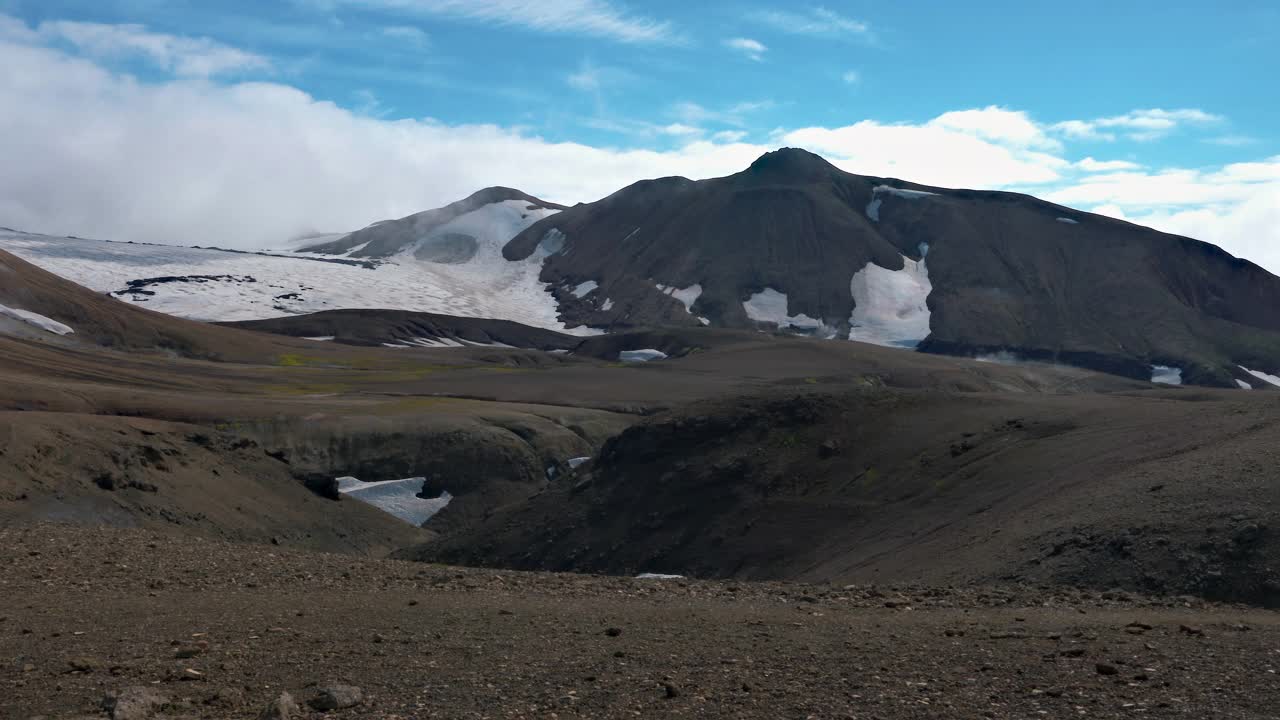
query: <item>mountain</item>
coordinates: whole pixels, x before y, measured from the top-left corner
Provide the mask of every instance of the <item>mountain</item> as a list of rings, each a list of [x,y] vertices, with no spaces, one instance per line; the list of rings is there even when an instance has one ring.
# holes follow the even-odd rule
[[[337,239],[300,248],[299,252],[339,255],[362,258],[385,258],[404,252],[411,252],[417,259],[446,264],[462,264],[474,258],[486,236],[510,237],[520,230],[529,217],[541,219],[566,207],[544,201],[515,189],[500,187],[491,187],[479,191],[464,199],[443,207],[418,213],[395,220],[381,221]]]
[[[383,310],[500,320],[577,336],[658,327],[761,329],[1007,362],[1036,361],[1073,365],[1146,381],[1274,390],[1280,379],[1280,278],[1217,247],[1013,193],[947,189],[847,173],[803,149],[766,153],[740,174],[700,181],[671,177],[638,182],[594,203],[565,208],[510,188],[488,188],[445,207],[305,242],[300,250],[243,252],[50,237],[0,230],[0,248],[101,292],[167,313],[210,322],[260,321],[334,311]],[[441,330],[382,317],[362,334],[327,331],[308,336],[342,335],[356,342],[435,339]],[[269,327],[288,335],[325,324],[315,319]],[[479,340],[442,328],[447,341]],[[333,329],[347,322],[324,314]]]
[[[310,345],[302,341],[251,335],[188,321],[162,313],[154,312],[82,287],[0,249],[0,336],[16,337],[40,344],[69,348],[106,348],[118,351],[161,353],[192,358],[229,361],[258,361]]]
[[[579,205],[537,222],[506,244],[503,257],[518,262],[549,246],[563,246],[543,263],[540,278],[551,284],[564,322],[609,328],[710,324],[727,327],[766,327],[958,355],[993,355],[1067,363],[1133,377],[1226,387],[1266,385],[1256,373],[1280,375],[1280,279],[1214,246],[1013,193],[946,189],[847,173],[804,150],[784,149],[764,155],[742,173],[699,182],[672,177],[636,183],[594,203]]]
[[[280,250],[255,252],[115,242],[74,237],[55,237],[0,229],[0,248],[92,289],[163,312],[201,321],[249,321],[334,310],[388,309],[466,317],[503,319],[552,330],[564,330],[555,300],[538,278],[542,254],[515,263],[502,258],[502,247],[521,230],[557,211],[558,206],[506,188],[489,188],[449,206],[373,226],[300,251]],[[582,327],[578,334],[597,332]]]

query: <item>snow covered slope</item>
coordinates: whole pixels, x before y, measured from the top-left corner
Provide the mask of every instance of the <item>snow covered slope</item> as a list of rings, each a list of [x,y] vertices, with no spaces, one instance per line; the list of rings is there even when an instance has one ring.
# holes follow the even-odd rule
[[[66,335],[75,332],[71,327],[40,314],[16,308],[0,305],[0,317],[5,317],[20,321],[50,333],[61,335]]]
[[[395,309],[463,316],[507,319],[538,327],[565,330],[554,298],[538,278],[546,250],[518,262],[502,258],[502,245],[523,229],[557,211],[549,208],[531,208],[526,201],[510,200],[488,204],[458,216],[385,259],[355,260],[340,256],[282,252],[265,254],[55,237],[0,230],[0,248],[80,284],[165,313],[205,321],[251,320],[337,309],[366,308]],[[570,331],[587,334],[591,331],[581,327]],[[345,253],[358,252],[358,245]]]
[[[922,260],[916,261],[904,256],[904,269],[895,272],[870,262],[853,276],[850,285],[855,305],[850,321],[849,339],[869,343],[894,347],[915,348],[930,334],[930,315],[927,299],[932,289],[924,256],[928,248],[922,248]]]
[[[415,526],[421,526],[434,515],[448,505],[452,497],[447,491],[437,498],[422,498],[417,495],[422,489],[426,478],[420,477],[398,480],[364,482],[352,477],[342,477],[337,479],[339,492],[343,495],[365,502]]]

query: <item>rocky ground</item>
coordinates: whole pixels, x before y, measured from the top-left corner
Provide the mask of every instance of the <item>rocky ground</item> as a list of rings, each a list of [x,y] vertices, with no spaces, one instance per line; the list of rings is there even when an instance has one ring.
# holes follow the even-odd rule
[[[1280,707],[1280,614],[1238,606],[1210,605],[1188,598],[1153,599],[1123,593],[1016,587],[925,588],[654,580],[491,571],[303,552],[269,545],[244,545],[138,530],[36,525],[0,529],[0,717],[389,718],[748,717],[773,718],[1275,718]]]

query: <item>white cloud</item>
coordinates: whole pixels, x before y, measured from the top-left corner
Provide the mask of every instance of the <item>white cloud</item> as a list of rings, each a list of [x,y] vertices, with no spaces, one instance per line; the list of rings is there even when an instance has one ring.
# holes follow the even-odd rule
[[[274,83],[219,84],[188,76],[149,84],[54,48],[30,44],[31,34],[0,16],[0,38],[28,38],[0,45],[0,108],[23,108],[0,117],[0,225],[38,231],[164,243],[262,247],[306,231],[337,231],[442,205],[489,185],[515,186],[552,201],[592,201],[636,180],[661,176],[718,177],[742,170],[762,153],[782,145],[808,147],[847,171],[952,187],[1033,189],[1051,200],[1084,209],[1105,208],[1158,227],[1218,242],[1230,251],[1280,271],[1280,157],[1204,169],[1144,170],[1092,158],[1071,162],[1046,136],[1048,128],[1015,109],[983,108],[944,113],[926,122],[891,124],[870,120],[839,126],[777,130],[766,144],[745,142],[747,126],[733,126],[731,110],[744,113],[769,107],[767,101],[714,110],[688,102],[674,109],[668,126],[642,124],[652,138],[674,138],[680,147],[667,151],[606,148],[546,140],[523,130],[487,125],[448,125],[430,120],[386,120],[316,99],[297,89]]]
[[[1069,139],[1081,140],[1115,141],[1115,134],[1099,132],[1095,123],[1077,120],[1069,120],[1056,123],[1050,129],[1060,133]]]
[[[986,108],[947,112],[931,121],[929,125],[972,135],[989,140],[1019,147],[1037,148],[1053,150],[1061,150],[1061,142],[1048,136],[1040,125],[1033,122],[1026,112],[1009,110],[996,106],[990,106]]]
[[[599,68],[585,62],[576,72],[570,74],[566,80],[569,85],[576,89],[584,91],[598,91],[601,86],[601,72]]]
[[[675,123],[663,127],[661,130],[664,134],[675,136],[681,136],[685,137],[702,135],[704,131],[700,128],[679,123]]]
[[[875,176],[900,178],[927,184],[951,187],[997,188],[1018,185],[1051,183],[1062,178],[1059,168],[1068,163],[1058,157],[1028,150],[1021,145],[1005,145],[974,133],[930,122],[923,125],[891,125],[868,120],[839,128],[804,128],[784,133],[781,139],[784,144],[806,148],[823,155],[850,172]]]
[[[428,41],[428,37],[427,33],[417,27],[406,25],[396,25],[382,28],[381,32],[385,36],[389,38],[406,41],[411,44],[421,46],[426,45]]]
[[[856,85],[861,83],[861,74],[856,70],[847,70],[842,74],[841,78],[844,83],[851,85]]]
[[[1154,172],[1119,172],[1088,176],[1076,184],[1047,194],[1046,199],[1150,226],[1164,231],[1214,242],[1236,255],[1248,258],[1274,272],[1280,272],[1280,155],[1263,161],[1231,164],[1212,170],[1171,169]]]
[[[330,0],[331,4],[374,8],[411,14],[432,15],[501,25],[522,27],[542,32],[589,35],[630,43],[663,43],[678,42],[680,38],[670,23],[629,13],[608,0]]]
[[[756,40],[742,37],[725,39],[723,44],[730,49],[740,52],[750,59],[758,62],[763,60],[763,57],[768,48],[762,43]]]
[[[1225,147],[1245,147],[1257,144],[1260,142],[1258,138],[1242,135],[1226,135],[1205,139],[1204,142]]]
[[[834,37],[853,36],[869,39],[872,34],[870,25],[866,22],[847,17],[822,7],[816,7],[804,12],[778,11],[772,10],[752,13],[749,17],[759,22],[791,34]]]
[[[708,108],[695,102],[684,101],[673,104],[669,111],[672,116],[683,123],[691,125],[719,124],[734,126],[744,126],[747,121],[747,116],[773,108],[776,104],[768,99],[761,101],[745,101],[736,103],[723,109]]]
[[[1128,170],[1135,170],[1141,168],[1141,165],[1133,162],[1120,160],[1106,161],[1099,161],[1092,157],[1088,157],[1075,163],[1076,167],[1086,172],[1110,172]]]
[[[1167,232],[1215,243],[1233,254],[1250,260],[1274,273],[1280,273],[1280,183],[1254,189],[1238,203],[1197,208],[1175,209],[1162,208],[1144,211],[1126,211],[1114,203],[1095,207],[1091,211],[1155,228]]]
[[[1113,141],[1117,139],[1117,132],[1123,133],[1128,139],[1140,142],[1146,142],[1164,138],[1183,126],[1209,126],[1223,122],[1225,118],[1197,109],[1184,109],[1166,110],[1157,108],[1135,110],[1125,114],[1089,120],[1070,120],[1055,124],[1052,128],[1069,138],[1090,140]]]
[[[135,24],[108,24],[66,21],[42,22],[35,31],[40,38],[61,40],[75,46],[86,54],[101,58],[142,57],[164,70],[186,77],[208,77],[222,74],[269,69],[270,63],[266,58],[231,47],[207,38],[191,38],[151,32],[144,26]]]

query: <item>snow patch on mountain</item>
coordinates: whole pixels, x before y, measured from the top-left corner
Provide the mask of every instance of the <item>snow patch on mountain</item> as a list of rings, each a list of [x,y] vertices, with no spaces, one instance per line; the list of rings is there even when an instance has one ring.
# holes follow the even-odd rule
[[[792,328],[804,332],[827,336],[829,329],[822,320],[812,318],[802,313],[793,316],[788,314],[789,301],[787,295],[768,286],[760,292],[755,293],[742,305],[749,319],[759,322],[775,324],[779,329]]]
[[[553,255],[563,251],[567,241],[567,237],[562,231],[557,228],[551,228],[544,235],[538,246],[538,252],[544,253],[543,257]],[[547,215],[552,214],[552,211],[546,211]]]
[[[916,261],[904,256],[904,268],[896,272],[870,262],[852,277],[850,286],[855,306],[850,318],[849,340],[900,348],[915,348],[930,334],[930,312],[926,301],[932,290],[925,258]]]
[[[682,303],[685,306],[687,313],[692,314],[692,308],[704,290],[701,285],[696,283],[683,289],[656,283],[656,286],[661,292],[674,298]]]
[[[69,326],[40,314],[21,309],[13,308],[0,304],[0,316],[9,317],[48,332],[59,335],[65,335],[74,333],[73,329]]]
[[[1251,370],[1241,365],[1240,368],[1247,373],[1265,382],[1275,386],[1280,387],[1280,376],[1272,375],[1261,371]]]
[[[1253,386],[1249,383],[1238,379],[1234,381],[1240,389],[1247,390],[1252,390]]]
[[[1055,220],[1060,223],[1076,225],[1080,223],[1077,220],[1065,217],[1059,217]]]
[[[576,286],[571,292],[572,295],[578,298],[582,298],[599,287],[598,283],[592,280],[588,280]]]
[[[426,479],[422,477],[374,482],[363,482],[353,477],[341,477],[337,479],[339,493],[369,504],[415,526],[421,526],[428,520],[451,502],[452,496],[447,492],[443,492],[438,498],[418,498]]]
[[[999,351],[997,352],[977,355],[974,359],[978,362],[1007,365],[1016,365],[1023,364],[1025,361],[1015,353],[1007,351]]]
[[[882,203],[881,195],[886,194],[905,199],[914,200],[937,195],[931,192],[896,188],[886,185],[880,185],[873,188],[873,198],[866,208],[866,214],[871,221],[879,222]]]
[[[541,248],[524,261],[509,261],[502,257],[502,247],[518,232],[556,211],[529,210],[525,202],[509,201],[489,205],[458,217],[440,230],[474,237],[477,250],[468,261],[452,264],[419,260],[414,246],[388,259],[364,263],[334,256],[287,253],[267,255],[210,249],[138,244],[0,231],[0,247],[34,264],[97,291],[115,293],[120,299],[173,315],[204,321],[252,320],[337,309],[383,308],[473,317],[499,318],[579,335],[600,333],[587,327],[569,329],[558,319],[559,309],[547,285],[537,278],[548,254],[563,248],[564,236],[550,231]],[[132,289],[129,282],[141,279],[163,279]],[[200,282],[175,281],[195,273],[203,277]]]
[[[654,349],[641,349],[637,350],[625,350],[620,352],[619,356],[619,360],[623,362],[647,362],[657,360],[667,359],[668,355],[660,350]]]
[[[1159,365],[1151,366],[1152,373],[1151,382],[1159,384],[1178,385],[1182,385],[1182,369],[1175,367]]]

